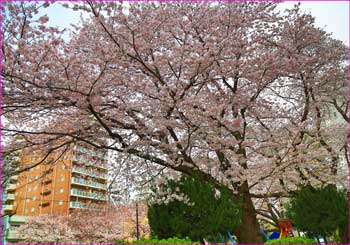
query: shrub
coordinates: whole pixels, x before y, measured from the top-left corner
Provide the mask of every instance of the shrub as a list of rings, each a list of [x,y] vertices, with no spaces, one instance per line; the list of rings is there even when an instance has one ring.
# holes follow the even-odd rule
[[[287,216],[291,218],[293,225],[298,229],[305,232],[310,236],[317,235],[328,236],[333,234],[338,228],[342,239],[342,243],[347,243],[346,238],[347,229],[343,228],[348,226],[347,224],[347,216],[346,212],[347,208],[347,201],[346,192],[339,190],[333,185],[329,185],[319,188],[315,188],[309,185],[309,186],[302,187],[292,199],[287,207]]]
[[[195,241],[200,241],[204,238],[211,238],[212,241],[220,240],[220,234],[226,234],[227,230],[232,230],[238,227],[241,215],[240,204],[240,199],[234,199],[231,190],[221,186],[220,190],[216,190],[213,186],[197,178],[184,176],[178,181],[170,180],[164,184],[160,185],[157,190],[154,190],[154,194],[157,199],[164,197],[162,193],[169,193],[167,190],[171,190],[170,193],[175,193],[179,196],[185,195],[193,205],[187,205],[184,201],[176,200],[150,205],[148,213],[149,222],[151,229],[151,235],[161,238],[176,237],[188,237]],[[172,196],[172,194],[165,194],[166,198]],[[219,191],[221,195],[215,195],[217,191]]]
[[[264,243],[267,244],[317,244],[319,243],[314,240],[309,238],[301,237],[287,237],[285,238],[273,240]]]
[[[195,242],[191,241],[191,239],[187,237],[183,239],[181,239],[177,237],[172,237],[174,238],[161,239],[155,238],[147,239],[143,239],[137,240],[130,242],[118,242],[115,244],[200,244],[199,242]]]

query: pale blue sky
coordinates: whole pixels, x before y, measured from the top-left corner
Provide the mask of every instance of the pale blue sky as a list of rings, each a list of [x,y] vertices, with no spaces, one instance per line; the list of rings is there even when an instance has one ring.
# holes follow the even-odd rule
[[[322,28],[328,32],[333,33],[333,37],[341,40],[349,46],[349,1],[302,1],[301,6],[302,11],[310,12],[315,18],[315,22],[317,26]],[[50,18],[49,24],[63,28],[69,28],[69,23],[77,23],[80,17],[79,12],[77,12],[63,8],[59,3],[55,3],[48,8],[42,10],[39,14],[47,14]],[[280,3],[279,10],[282,10],[286,8],[291,8],[297,1],[285,1],[287,2]]]
[[[301,1],[301,8],[303,11],[310,12],[315,18],[315,22],[316,26],[320,27],[329,32],[333,33],[333,37],[341,40],[349,46],[349,1]],[[297,2],[288,1],[281,3],[281,9],[286,8],[291,8]]]

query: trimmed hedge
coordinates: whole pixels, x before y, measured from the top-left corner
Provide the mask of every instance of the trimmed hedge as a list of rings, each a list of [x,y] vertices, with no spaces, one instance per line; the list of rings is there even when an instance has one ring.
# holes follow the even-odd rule
[[[116,244],[201,244],[198,242],[194,242],[190,240],[191,239],[187,237],[183,239],[181,239],[177,237],[172,237],[174,238],[160,239],[156,238],[144,239],[137,240],[130,242],[125,242],[127,241],[121,242],[116,242]]]
[[[318,244],[318,242],[312,239],[303,237],[287,237],[285,238],[272,240],[267,242],[264,243],[266,244]]]

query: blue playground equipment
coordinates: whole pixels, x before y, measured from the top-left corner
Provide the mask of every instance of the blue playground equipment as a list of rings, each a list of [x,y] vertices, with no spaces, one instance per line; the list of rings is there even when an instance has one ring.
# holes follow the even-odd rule
[[[237,244],[229,230],[228,229],[227,233],[229,241],[233,244]],[[224,245],[225,243],[225,236],[224,235],[220,236],[222,237],[222,244]]]
[[[277,231],[274,231],[269,237],[261,226],[260,229],[260,230],[263,235],[267,241],[273,240],[275,239],[279,239],[280,235],[281,234]]]
[[[268,237],[272,240],[275,239],[279,239],[280,235],[281,234],[277,231],[275,231]]]
[[[271,240],[268,235],[267,235],[262,227],[260,227],[260,230],[263,235],[267,241],[270,241]]]
[[[281,234],[277,231],[274,231],[269,237],[261,226],[260,229],[260,230],[263,235],[267,241],[273,240],[275,239],[279,239],[280,235]],[[233,244],[237,244],[229,230],[227,232],[229,242]],[[224,245],[225,243],[225,236],[223,235],[221,235],[222,240],[222,244]]]

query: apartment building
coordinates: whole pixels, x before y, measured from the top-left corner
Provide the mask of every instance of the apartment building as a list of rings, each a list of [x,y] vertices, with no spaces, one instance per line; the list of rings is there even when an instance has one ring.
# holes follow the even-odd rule
[[[15,171],[19,170],[20,160],[19,156],[15,156],[10,159],[4,156],[2,160],[2,172],[3,176],[2,183],[2,214],[1,225],[2,223],[1,244],[14,243],[18,241],[18,232],[14,229],[24,223],[27,218],[23,216],[19,216],[14,214],[14,208],[16,188],[19,176],[18,174],[10,175],[10,173],[14,173]]]
[[[50,154],[42,163],[38,164],[44,157],[44,154],[37,152],[23,152],[11,160],[4,158],[3,163],[3,178],[6,177],[2,187],[2,244],[18,242],[19,237],[15,229],[26,221],[27,216],[35,216],[43,214],[48,214],[65,215],[76,209],[97,208],[107,204],[107,182],[108,178],[107,161],[107,151],[97,151],[88,146],[78,145],[71,150],[62,155],[54,154]],[[28,170],[16,175],[10,174],[26,167],[32,167]]]
[[[66,215],[75,209],[88,208],[96,208],[107,203],[107,151],[97,151],[87,146],[78,145],[72,150],[60,157],[56,154],[52,154],[40,164],[34,165],[41,161],[44,156],[38,152],[32,153],[22,154],[20,161],[21,166],[36,166],[22,173],[15,177],[16,182],[9,186],[8,190],[13,201],[9,206],[3,208],[3,213],[10,213],[22,216],[34,216],[44,214]]]

